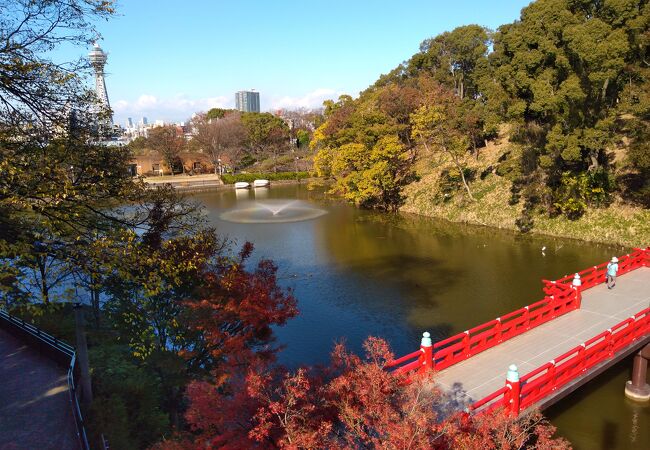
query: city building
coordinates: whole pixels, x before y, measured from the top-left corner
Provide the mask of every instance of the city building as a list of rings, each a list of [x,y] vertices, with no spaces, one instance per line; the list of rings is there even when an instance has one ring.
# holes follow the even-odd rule
[[[260,112],[260,101],[259,92],[253,91],[238,91],[235,96],[236,98],[236,109],[243,112]]]

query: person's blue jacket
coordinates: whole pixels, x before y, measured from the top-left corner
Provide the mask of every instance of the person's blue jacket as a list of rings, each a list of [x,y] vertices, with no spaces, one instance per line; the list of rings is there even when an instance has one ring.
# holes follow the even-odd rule
[[[614,263],[610,262],[607,266],[607,274],[610,276],[616,276],[618,269],[618,263]]]

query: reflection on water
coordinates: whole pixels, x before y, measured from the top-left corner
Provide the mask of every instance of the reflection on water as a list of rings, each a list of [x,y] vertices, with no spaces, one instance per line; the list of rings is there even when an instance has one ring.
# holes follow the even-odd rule
[[[360,352],[363,340],[370,335],[386,338],[398,355],[418,349],[421,332],[429,330],[436,341],[543,298],[540,279],[554,279],[606,260],[627,249],[542,236],[527,236],[488,228],[464,226],[410,215],[391,215],[359,210],[342,203],[328,200],[321,189],[309,190],[304,185],[272,186],[264,192],[265,198],[259,198],[256,190],[210,192],[195,195],[209,209],[208,217],[221,233],[240,243],[249,240],[255,244],[257,258],[270,257],[279,265],[279,277],[283,285],[292,288],[299,303],[300,316],[277,330],[278,341],[286,346],[280,356],[281,363],[289,365],[325,363],[335,341],[344,339],[353,350]],[[607,373],[621,372],[610,379],[602,375],[549,411],[560,432],[582,449],[648,449],[648,407],[633,413],[623,396],[623,389],[630,365],[625,363]],[[222,214],[254,201],[267,205],[266,214],[272,216],[274,207],[287,199],[327,213],[312,220],[286,223],[235,223],[222,220]],[[600,383],[595,389],[588,388],[595,383]]]

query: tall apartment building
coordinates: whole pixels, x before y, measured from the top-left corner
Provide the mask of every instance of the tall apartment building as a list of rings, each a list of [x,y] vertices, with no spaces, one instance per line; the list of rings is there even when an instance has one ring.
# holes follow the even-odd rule
[[[235,96],[236,98],[236,109],[243,112],[260,112],[260,103],[259,92],[253,91],[238,91]]]

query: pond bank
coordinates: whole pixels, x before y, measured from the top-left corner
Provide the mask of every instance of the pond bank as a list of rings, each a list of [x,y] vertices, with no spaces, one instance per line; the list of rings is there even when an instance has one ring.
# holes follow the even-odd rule
[[[408,186],[405,191],[407,198],[401,211],[447,220],[453,222],[480,225],[520,232],[515,222],[521,215],[522,203],[511,205],[508,201],[511,195],[509,181],[495,175],[488,176],[483,180],[476,180],[472,185],[472,193],[478,199],[472,203],[461,194],[447,201],[440,199],[436,188],[437,182],[435,175],[426,175],[418,182]],[[615,202],[607,208],[589,209],[579,220],[569,220],[561,216],[552,218],[540,213],[533,215],[533,227],[530,233],[615,245],[644,248],[650,244],[650,210]]]

